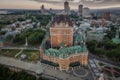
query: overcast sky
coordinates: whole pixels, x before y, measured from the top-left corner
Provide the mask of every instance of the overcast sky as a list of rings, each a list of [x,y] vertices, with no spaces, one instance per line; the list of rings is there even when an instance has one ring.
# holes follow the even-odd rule
[[[46,5],[45,6],[45,8],[50,9],[48,8],[59,9],[63,9],[63,4],[66,0],[4,0],[0,0],[0,9],[39,9],[42,4]],[[116,7],[120,7],[120,0],[68,0],[67,1],[71,2],[70,3],[70,4],[71,9],[77,9],[79,4],[83,4],[85,6],[83,7],[88,7],[92,9],[103,8]]]

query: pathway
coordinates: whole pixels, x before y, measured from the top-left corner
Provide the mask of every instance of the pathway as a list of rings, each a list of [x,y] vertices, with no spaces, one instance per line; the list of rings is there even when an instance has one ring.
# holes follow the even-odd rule
[[[18,52],[15,56],[15,58],[20,55],[23,51],[23,49],[21,49],[20,52]]]

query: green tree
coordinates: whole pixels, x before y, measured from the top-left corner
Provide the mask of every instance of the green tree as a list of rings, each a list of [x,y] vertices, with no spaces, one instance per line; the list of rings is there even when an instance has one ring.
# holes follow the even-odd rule
[[[97,47],[98,43],[97,41],[93,40],[94,41],[90,41],[85,44],[87,44],[87,48],[88,48],[90,52],[94,52],[95,48]]]
[[[6,37],[6,41],[11,42],[12,42],[12,41],[14,37],[13,35],[7,35]]]
[[[105,55],[106,54],[106,50],[105,50],[101,48],[96,48],[94,52],[94,54],[100,56],[101,55]]]
[[[46,32],[43,30],[39,30],[29,29],[27,30],[21,34],[20,35],[16,35],[15,40],[14,38],[13,43],[18,43],[22,44],[25,43],[26,37],[28,39],[28,43],[32,45],[40,44],[42,41]]]
[[[111,41],[107,41],[105,42],[104,43],[104,48],[107,50],[109,50],[117,48],[117,44],[116,44]]]

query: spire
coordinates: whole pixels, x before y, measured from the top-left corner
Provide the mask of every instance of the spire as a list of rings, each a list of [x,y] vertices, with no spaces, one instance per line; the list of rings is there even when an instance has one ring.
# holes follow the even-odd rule
[[[26,36],[26,41],[25,46],[28,46],[28,41]]]

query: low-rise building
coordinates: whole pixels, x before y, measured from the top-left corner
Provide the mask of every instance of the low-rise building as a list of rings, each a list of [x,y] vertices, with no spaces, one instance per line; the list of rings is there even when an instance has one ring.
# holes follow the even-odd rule
[[[103,27],[108,26],[111,24],[111,21],[109,21],[102,19],[98,19],[100,20],[91,20],[91,25],[93,25],[97,26],[95,25],[100,26],[105,26]]]
[[[0,47],[4,47],[5,43],[5,41],[3,37],[0,37]]]
[[[104,37],[105,33],[97,31],[87,31],[86,37],[86,41],[90,41],[95,40],[99,42],[102,42]]]
[[[113,42],[117,44],[120,44],[119,32],[119,30],[116,30],[116,33],[115,38],[112,39]]]

